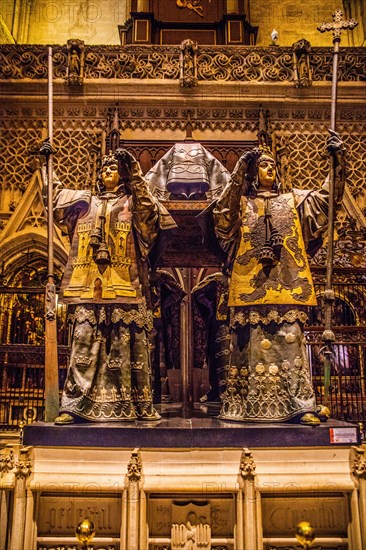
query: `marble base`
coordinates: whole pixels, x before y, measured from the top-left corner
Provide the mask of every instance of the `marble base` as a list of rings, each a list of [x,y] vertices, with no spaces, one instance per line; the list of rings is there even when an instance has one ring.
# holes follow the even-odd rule
[[[105,423],[79,423],[63,426],[57,426],[51,423],[35,423],[24,427],[24,444],[34,446],[80,447],[141,448],[248,448],[339,446],[360,444],[360,431],[358,425],[331,419],[315,427],[292,423],[244,423],[224,421],[208,416],[206,406],[195,408],[191,418],[183,418],[179,407],[171,405],[160,405],[160,412],[163,418],[157,422]]]

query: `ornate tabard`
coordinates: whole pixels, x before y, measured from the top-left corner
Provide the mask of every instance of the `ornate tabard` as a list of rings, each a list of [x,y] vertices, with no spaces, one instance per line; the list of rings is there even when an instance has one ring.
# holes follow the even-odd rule
[[[241,216],[242,222],[240,240],[235,260],[232,269],[229,296],[229,306],[247,306],[257,304],[279,304],[316,305],[316,298],[301,229],[299,217],[296,208],[293,194],[289,193],[281,195],[268,193],[259,195],[254,199],[242,196],[241,201]],[[268,243],[275,254],[272,262],[266,264],[261,262],[260,257],[263,249]],[[279,244],[273,243],[270,238],[275,234]]]
[[[88,212],[83,216],[79,218],[74,232],[70,255],[61,286],[61,300],[65,303],[133,303],[140,303],[142,299],[133,231],[132,216],[129,197],[108,194],[100,196],[92,196]],[[96,264],[95,257],[91,244],[91,239],[100,226],[101,220],[104,225],[104,237],[110,256],[110,263]]]

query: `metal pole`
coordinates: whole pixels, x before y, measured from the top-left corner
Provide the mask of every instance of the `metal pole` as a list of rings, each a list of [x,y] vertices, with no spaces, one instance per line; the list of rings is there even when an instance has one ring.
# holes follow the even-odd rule
[[[324,395],[323,404],[328,406],[332,358],[333,360],[333,344],[335,341],[335,335],[332,329],[332,308],[335,298],[333,288],[334,229],[335,207],[334,201],[335,197],[335,193],[336,161],[335,156],[331,153],[330,163],[329,186],[328,235],[328,243],[326,259],[326,283],[324,295],[325,309],[325,314],[324,331],[322,335],[324,346],[322,349],[324,357]],[[340,38],[342,29],[348,29],[352,30],[358,23],[353,20],[345,21],[342,19],[343,13],[338,10],[332,14],[333,18],[333,23],[324,23],[318,27],[319,32],[333,31],[333,65],[331,99],[331,112],[330,129],[335,132],[336,129],[337,89],[338,73],[338,63]]]
[[[324,405],[328,405],[331,373],[331,368],[333,357],[333,345],[335,341],[335,335],[332,329],[332,311],[335,298],[333,287],[333,272],[334,250],[334,229],[335,207],[334,203],[335,187],[335,158],[331,153],[330,163],[329,186],[328,226],[328,242],[326,258],[326,282],[324,295],[325,313],[324,331],[322,335],[322,339],[324,343],[323,356],[324,354],[324,397],[323,401]],[[331,93],[331,122],[330,126],[331,130],[336,131],[337,86],[338,62],[340,37],[338,37],[333,40],[334,47],[333,58],[332,90]]]
[[[184,287],[188,295],[181,301],[181,315],[180,319],[181,327],[181,342],[180,346],[181,364],[182,388],[182,418],[191,418],[193,411],[193,369],[192,320],[191,297],[192,281],[191,268],[183,268],[182,273],[185,283]]]
[[[49,145],[48,154],[46,151],[47,167],[47,226],[48,248],[48,272],[45,296],[45,422],[53,422],[58,414],[59,406],[58,358],[57,349],[56,301],[56,289],[54,281],[54,262],[53,239],[53,154],[52,145],[53,147],[53,67],[52,48],[48,47],[48,125]]]

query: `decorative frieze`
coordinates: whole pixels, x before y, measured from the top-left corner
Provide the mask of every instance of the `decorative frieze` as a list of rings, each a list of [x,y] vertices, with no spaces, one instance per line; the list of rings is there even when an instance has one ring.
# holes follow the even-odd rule
[[[56,496],[45,494],[41,494],[39,509],[40,511],[37,523],[39,536],[71,536],[75,534],[75,529],[79,522],[88,517],[94,524],[99,537],[118,537],[120,532],[121,496],[117,494],[113,495],[102,495],[92,494],[85,496],[76,494],[64,495],[60,494]]]
[[[81,84],[87,80],[106,79],[153,79],[176,80],[180,78],[185,87],[204,81],[288,82],[294,82],[299,86],[309,85],[310,81],[329,81],[332,67],[332,48],[313,48],[305,53],[305,60],[302,64],[301,52],[305,49],[295,50],[291,47],[217,46],[199,46],[193,51],[191,47],[185,50],[187,54],[185,60],[180,46],[99,46],[85,45],[80,41],[74,40],[65,45],[53,46],[54,70],[54,77],[64,79],[69,85]],[[5,44],[0,46],[0,80],[15,79],[34,79],[38,80],[47,78],[47,46]],[[340,81],[352,82],[365,80],[366,75],[366,53],[363,48],[341,48],[338,77]]]

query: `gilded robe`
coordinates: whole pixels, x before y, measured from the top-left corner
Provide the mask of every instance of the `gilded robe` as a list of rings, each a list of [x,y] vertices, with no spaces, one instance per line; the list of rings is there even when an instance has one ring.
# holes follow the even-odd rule
[[[161,230],[173,228],[175,224],[163,206],[152,196],[144,179],[138,175],[131,181],[132,195],[126,195],[122,186],[118,191],[92,196],[90,191],[56,190],[55,205],[55,219],[62,228],[68,231],[72,240],[71,249],[60,292],[60,301],[71,305],[72,339],[70,361],[62,397],[60,413],[68,413],[94,421],[110,421],[133,420],[137,418],[153,418],[156,414],[152,406],[151,377],[148,338],[147,334],[152,328],[152,315],[150,306],[147,256],[157,241]],[[101,264],[96,261],[96,252],[91,245],[92,236],[103,223],[104,253],[109,254],[109,261]]]
[[[233,178],[218,200],[213,210],[213,215],[216,235],[227,256],[226,269],[230,277],[228,305],[230,310],[231,351],[226,390],[222,397],[221,419],[271,422],[287,420],[299,414],[314,411],[316,406],[303,328],[307,318],[307,306],[316,305],[316,298],[308,261],[307,254],[315,251],[320,243],[322,233],[327,224],[328,192],[326,183],[319,191],[308,191],[296,190],[282,195],[274,192],[259,193],[255,196],[241,196],[241,184]],[[262,260],[263,248],[273,241],[273,260],[266,262]]]

